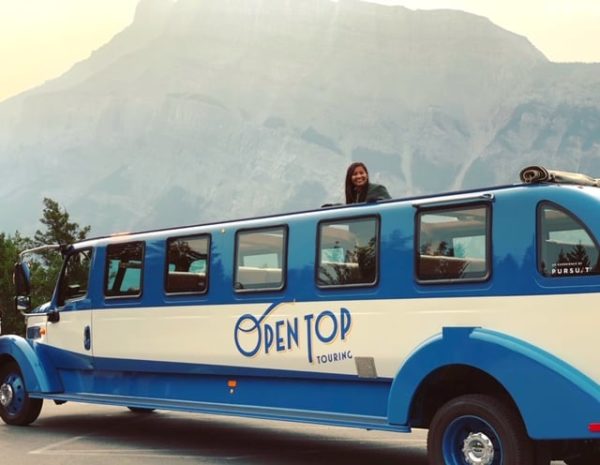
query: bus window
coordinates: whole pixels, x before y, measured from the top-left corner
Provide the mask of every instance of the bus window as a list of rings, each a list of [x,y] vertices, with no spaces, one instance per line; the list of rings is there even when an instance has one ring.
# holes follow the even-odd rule
[[[600,273],[598,245],[585,226],[573,216],[557,206],[547,203],[541,205],[538,211],[539,225],[539,239],[540,249],[539,270],[544,276],[553,277],[578,276]]]
[[[236,238],[236,260],[234,286],[236,292],[249,291],[280,290],[285,286],[285,275],[287,246],[286,242],[287,228],[282,226],[268,229],[238,231]]]
[[[142,277],[144,246],[142,241],[127,243],[113,244],[107,245],[106,279],[105,277],[105,296],[110,297],[137,297],[141,295],[142,291]]]
[[[90,267],[91,263],[92,249],[84,249],[76,252],[67,257],[66,261],[58,287],[59,291],[58,300],[58,305],[62,306],[67,301],[81,298],[86,296],[88,287]]]
[[[166,292],[170,294],[179,293],[206,293],[208,286],[208,256],[209,252],[210,236],[206,235],[200,236],[172,238],[167,240],[167,268],[165,288]]]
[[[417,213],[417,238],[418,242],[416,268],[417,279],[422,282],[434,281],[481,280],[488,278],[490,269],[488,253],[489,249],[490,237],[488,225],[489,208],[485,206],[463,207],[452,209],[428,210]]]
[[[319,287],[330,287],[360,285],[374,285],[377,281],[378,239],[378,219],[374,217],[351,219],[324,222],[320,223],[319,230],[318,264],[317,283]]]

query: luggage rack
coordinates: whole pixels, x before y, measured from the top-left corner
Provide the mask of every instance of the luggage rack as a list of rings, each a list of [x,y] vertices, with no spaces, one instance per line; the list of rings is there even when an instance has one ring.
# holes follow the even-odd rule
[[[534,166],[529,166],[521,170],[520,175],[521,181],[527,184],[549,183],[564,184],[569,184],[600,187],[600,178],[594,178],[584,174],[571,172],[547,169],[541,166],[533,165]]]

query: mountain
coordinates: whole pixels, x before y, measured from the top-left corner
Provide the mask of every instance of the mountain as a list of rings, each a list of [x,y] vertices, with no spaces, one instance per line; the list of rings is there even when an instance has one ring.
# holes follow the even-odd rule
[[[383,182],[394,197],[513,182],[522,166],[542,162],[558,169],[581,171],[600,177],[600,64],[551,64],[527,39],[500,28],[482,17],[451,10],[418,11],[351,0],[141,0],[131,25],[64,75],[0,104],[0,231],[29,233],[37,228],[43,197],[51,197],[67,208],[76,222],[91,225],[94,233],[162,227],[313,208],[325,203],[341,201],[346,167],[354,160],[365,161],[375,182]]]

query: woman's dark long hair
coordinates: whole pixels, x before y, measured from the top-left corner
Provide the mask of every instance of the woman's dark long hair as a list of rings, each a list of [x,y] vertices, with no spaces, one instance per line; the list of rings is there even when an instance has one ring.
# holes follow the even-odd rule
[[[346,204],[348,204],[366,201],[366,197],[369,185],[369,176],[367,168],[365,164],[361,162],[354,162],[348,167],[346,175],[345,184],[345,190]],[[352,182],[352,175],[354,171],[357,167],[362,167],[367,174],[367,182],[364,188],[358,192],[356,191]]]

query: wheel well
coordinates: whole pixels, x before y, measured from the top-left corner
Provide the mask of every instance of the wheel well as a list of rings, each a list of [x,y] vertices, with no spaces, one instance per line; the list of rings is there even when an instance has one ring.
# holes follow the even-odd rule
[[[16,363],[16,360],[11,356],[7,354],[2,354],[4,355],[0,355],[0,368],[1,368],[7,364],[10,363]]]
[[[411,403],[410,416],[410,425],[419,428],[428,428],[432,418],[438,409],[444,404],[453,398],[467,394],[485,394],[506,400],[519,412],[511,397],[502,385],[494,378],[482,370],[467,365],[450,365],[438,369],[428,375],[420,384]]]

